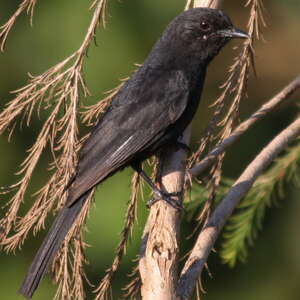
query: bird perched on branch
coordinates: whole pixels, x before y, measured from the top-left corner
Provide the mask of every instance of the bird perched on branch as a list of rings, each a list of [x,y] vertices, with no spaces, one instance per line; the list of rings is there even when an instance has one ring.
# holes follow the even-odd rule
[[[80,212],[92,188],[123,168],[131,166],[140,173],[153,189],[157,199],[166,200],[171,206],[177,206],[172,200],[172,195],[162,192],[141,169],[140,165],[142,161],[170,145],[178,143],[177,140],[194,117],[199,103],[208,64],[231,38],[248,38],[247,34],[235,28],[229,18],[220,10],[204,8],[194,8],[180,14],[169,24],[143,64],[123,86],[113,100],[110,107],[94,128],[80,151],[76,174],[67,189],[68,195],[66,205],[58,215],[35,257],[23,282],[20,292],[26,297],[31,298],[39,283],[57,253],[67,234]]]

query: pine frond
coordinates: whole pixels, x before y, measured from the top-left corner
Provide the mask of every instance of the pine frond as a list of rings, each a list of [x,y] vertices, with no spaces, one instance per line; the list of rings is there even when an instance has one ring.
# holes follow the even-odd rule
[[[0,28],[0,49],[3,53],[4,50],[8,35],[10,31],[14,25],[17,19],[23,12],[27,12],[28,15],[30,15],[30,22],[32,26],[34,10],[37,0],[23,0],[19,5],[18,7],[5,24],[3,24]]]
[[[87,245],[83,240],[83,232],[85,223],[93,197],[95,189],[93,189],[90,193],[88,198],[83,207],[76,221],[69,232],[60,251],[52,265],[52,271],[54,275],[54,280],[58,285],[57,291],[54,299],[59,300],[61,299],[68,300],[74,299],[79,300],[85,300],[84,281],[91,285],[84,272],[84,265],[88,263],[84,253]]]
[[[128,276],[132,278],[130,282],[123,288],[124,294],[123,299],[133,300],[137,300],[140,299],[140,289],[142,284],[139,272],[139,269],[138,265],[136,265]]]
[[[261,0],[248,0],[245,6],[250,6],[250,10],[247,28],[248,34],[250,38],[246,39],[239,54],[234,59],[233,64],[229,67],[227,80],[220,86],[223,90],[221,94],[218,98],[212,105],[215,108],[213,117],[205,131],[200,141],[198,150],[192,155],[189,164],[189,168],[197,161],[199,161],[204,150],[207,146],[215,140],[221,137],[222,140],[230,134],[235,124],[239,114],[239,107],[241,100],[246,94],[246,90],[251,64],[254,69],[254,59],[253,46],[255,39],[259,40],[261,37],[261,27],[266,26],[262,12],[263,8]],[[222,127],[221,133],[217,133],[217,129]],[[227,99],[233,102],[228,103]],[[229,104],[227,112],[226,109]]]
[[[277,159],[269,170],[260,176],[250,191],[238,207],[234,215],[231,217],[223,235],[225,240],[220,254],[224,262],[233,267],[238,260],[245,262],[248,255],[248,246],[252,246],[258,234],[261,229],[266,210],[273,203],[276,198],[284,198],[284,184],[293,182],[295,186],[300,187],[300,142],[299,138],[297,144],[287,149],[284,155]]]
[[[255,71],[254,63],[253,44],[255,39],[260,39],[260,26],[265,24],[262,13],[262,5],[261,0],[250,0],[245,4],[250,7],[250,12],[247,26],[249,38],[245,40],[241,51],[238,56],[234,58],[234,63],[229,67],[228,76],[225,82],[221,87],[223,91],[219,98],[212,104],[215,108],[213,117],[205,131],[203,136],[200,141],[200,144],[197,150],[191,157],[189,163],[189,168],[201,160],[204,150],[211,148],[214,141],[219,140],[218,143],[220,143],[230,135],[237,123],[239,116],[239,109],[241,101],[246,95],[247,86],[251,65]],[[221,180],[222,168],[225,152],[224,152],[217,157],[215,162],[210,171],[211,180],[209,180],[208,187],[210,192],[206,203],[198,218],[201,224],[205,223],[208,219],[216,197],[217,189]]]
[[[1,232],[0,237],[1,243],[7,251],[12,251],[21,246],[32,227],[36,233],[44,224],[45,219],[56,201],[56,209],[60,208],[65,200],[64,189],[73,175],[77,161],[76,153],[80,147],[80,143],[78,139],[78,124],[77,117],[79,110],[80,95],[87,96],[89,92],[84,80],[83,66],[85,57],[90,44],[95,37],[95,33],[100,19],[105,17],[106,0],[96,0],[94,4],[94,13],[85,37],[77,51],[39,76],[31,76],[27,85],[15,91],[16,97],[8,103],[6,107],[0,114],[0,135],[7,131],[10,137],[16,123],[19,118],[29,126],[33,113],[40,114],[41,110],[50,110],[49,116],[44,123],[41,130],[27,156],[21,165],[18,174],[21,178],[18,182],[7,189],[1,189],[1,193],[16,192],[5,207],[9,207],[0,221]],[[19,216],[20,207],[23,202],[34,172],[46,147],[50,147],[53,157],[53,161],[50,165],[50,169],[56,169],[53,175],[45,185],[35,194],[36,202],[23,218]],[[33,9],[35,1],[31,0],[26,2]],[[9,236],[12,231],[14,231],[14,236]]]
[[[7,189],[1,189],[0,193],[15,192],[5,208],[4,216],[0,220],[0,245],[4,247],[6,251],[13,251],[21,246],[31,230],[36,234],[44,226],[45,220],[51,210],[55,214],[64,204],[66,200],[65,189],[74,173],[77,162],[77,154],[83,142],[78,136],[78,125],[79,105],[82,96],[87,97],[89,93],[84,77],[84,62],[90,44],[94,41],[97,27],[102,19],[105,24],[105,16],[106,0],[97,0],[93,2],[94,12],[85,36],[81,44],[77,50],[65,59],[38,76],[31,76],[27,85],[15,91],[15,95],[0,114],[0,135],[6,132],[10,138],[19,119],[29,127],[34,112],[39,116],[41,111],[46,111],[48,115],[32,147],[28,150],[28,154],[21,166],[18,174],[21,178],[18,182]],[[56,296],[57,299],[85,299],[84,288],[84,280],[87,280],[83,270],[83,265],[87,262],[84,255],[84,249],[87,245],[83,242],[81,230],[85,222],[93,192],[91,192],[89,201],[85,203],[84,207],[67,237],[54,263],[55,279],[59,284]],[[35,201],[30,209],[21,217],[20,208],[27,195],[29,186],[42,154],[48,146],[53,157],[49,164],[50,177],[48,181],[39,191],[34,194]],[[29,10],[33,10],[36,0],[22,1],[27,4]]]
[[[84,106],[85,110],[81,113],[82,120],[87,126],[91,126],[95,125],[95,124],[99,118],[105,111],[111,102],[113,98],[119,91],[122,86],[127,79],[124,79],[118,86],[111,90],[105,93],[108,95],[103,99],[99,101],[95,104],[90,106]]]

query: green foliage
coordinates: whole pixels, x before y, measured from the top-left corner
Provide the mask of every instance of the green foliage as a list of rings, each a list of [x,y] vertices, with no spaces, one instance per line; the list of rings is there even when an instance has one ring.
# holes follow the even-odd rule
[[[225,240],[222,247],[221,256],[224,262],[228,264],[232,267],[236,264],[237,260],[244,262],[247,258],[248,252],[248,245],[252,245],[262,227],[263,219],[265,215],[266,208],[270,206],[275,198],[284,198],[284,183],[289,182],[293,182],[295,186],[300,186],[300,174],[299,170],[300,162],[300,140],[298,139],[297,143],[285,151],[287,152],[278,159],[277,159],[269,170],[260,176],[248,194],[242,201],[234,214],[230,219],[226,227],[223,236]]]

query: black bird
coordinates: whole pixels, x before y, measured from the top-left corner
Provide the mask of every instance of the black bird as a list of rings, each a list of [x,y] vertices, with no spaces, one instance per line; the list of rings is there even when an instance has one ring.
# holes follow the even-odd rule
[[[123,86],[114,98],[110,107],[94,128],[91,134],[80,151],[76,175],[67,190],[68,196],[66,205],[58,215],[35,257],[20,289],[20,293],[26,297],[31,298],[39,283],[54,258],[70,228],[75,221],[91,189],[96,185],[123,168],[131,166],[141,173],[140,163],[147,158],[161,150],[168,145],[175,144],[178,138],[193,118],[198,106],[204,82],[207,66],[225,44],[232,38],[248,38],[247,34],[235,28],[227,15],[219,10],[204,8],[195,8],[179,14],[167,27],[161,37],[156,43],[144,63]],[[144,172],[141,174],[155,190],[156,194],[171,203],[170,199],[151,183]]]

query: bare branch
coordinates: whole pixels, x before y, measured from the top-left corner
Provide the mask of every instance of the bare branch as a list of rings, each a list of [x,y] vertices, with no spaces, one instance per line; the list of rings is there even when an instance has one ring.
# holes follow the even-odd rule
[[[148,219],[144,232],[139,264],[139,269],[141,276],[142,284],[141,291],[143,299],[174,299],[174,295],[177,277],[176,266],[177,268],[178,240],[180,216],[179,212],[162,201],[159,201],[151,207],[150,213]],[[161,179],[161,188],[169,192],[183,192],[184,176],[186,154],[184,150],[180,150],[174,153],[170,148],[168,151],[165,151],[161,160],[161,173],[164,174]],[[182,196],[176,200],[182,202]],[[174,155],[177,158],[174,160]]]
[[[233,214],[227,222],[222,235],[222,248],[220,254],[222,261],[232,267],[234,267],[238,260],[245,263],[248,253],[248,247],[253,246],[254,242],[257,237],[260,230],[262,229],[264,216],[267,208],[277,203],[279,199],[283,199],[288,200],[285,193],[285,182],[297,188],[300,188],[300,174],[299,170],[300,164],[300,139],[298,138],[290,146],[285,149],[283,154],[276,158],[270,167],[259,176],[248,193],[245,196],[236,208]]]
[[[258,121],[274,110],[277,106],[290,97],[300,86],[300,75],[299,75],[278,93],[274,97],[264,104],[254,113],[246,120],[239,125],[231,134],[231,135],[222,141],[198,163],[189,170],[190,176],[195,177],[199,176],[203,171],[207,169],[215,160],[217,156],[221,154],[236,141],[250,128]]]
[[[198,236],[196,243],[182,271],[179,282],[177,292],[180,299],[188,299],[192,292],[207,260],[208,256],[212,249],[216,240],[226,221],[243,196],[248,192],[257,178],[271,163],[286,146],[292,141],[300,135],[300,118],[299,118],[274,138],[259,154],[248,166],[237,180],[228,193],[215,210],[207,223]]]
[[[178,256],[178,242],[180,223],[180,214],[174,208],[170,207],[161,201],[152,206],[144,232],[139,265],[139,269],[142,283],[141,290],[143,300],[158,299],[176,299],[177,272]],[[187,155],[184,150],[175,151],[169,148],[160,158],[160,167],[159,182],[161,187],[168,193],[181,192],[181,197],[177,197],[176,201],[182,202],[182,198],[184,191],[184,181]],[[189,126],[185,131],[183,135],[182,142],[189,145],[191,127]],[[187,2],[186,8],[190,8],[190,4],[194,7],[208,5],[207,1],[198,1],[197,4]],[[220,1],[214,1],[214,4],[220,4]]]

